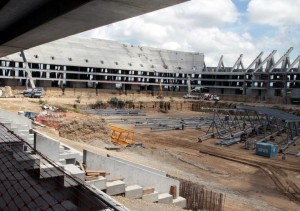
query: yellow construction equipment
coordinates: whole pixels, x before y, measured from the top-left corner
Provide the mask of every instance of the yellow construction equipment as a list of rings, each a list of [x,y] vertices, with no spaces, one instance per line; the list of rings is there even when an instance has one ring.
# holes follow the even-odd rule
[[[111,136],[111,140],[113,144],[124,146],[126,146],[133,143],[134,141],[134,131],[125,129],[111,125],[109,126],[112,132]]]

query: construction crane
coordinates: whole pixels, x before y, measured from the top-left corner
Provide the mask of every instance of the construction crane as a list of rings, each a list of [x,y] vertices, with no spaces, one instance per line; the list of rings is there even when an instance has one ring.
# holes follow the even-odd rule
[[[160,87],[159,96],[158,94],[157,99],[163,99],[164,98],[163,93],[163,89],[161,81],[159,87]]]
[[[191,80],[189,75],[188,74],[187,85],[188,89],[188,93],[183,96],[183,98],[188,99],[198,99],[201,98],[197,95],[191,95],[192,90],[191,85]]]

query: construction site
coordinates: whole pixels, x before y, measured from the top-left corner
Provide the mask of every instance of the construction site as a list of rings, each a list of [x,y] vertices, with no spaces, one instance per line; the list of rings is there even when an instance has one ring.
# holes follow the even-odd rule
[[[276,60],[275,49],[265,59],[262,52],[246,67],[241,53],[233,66],[224,66],[223,54],[216,66],[206,66],[205,53],[176,51],[98,39],[82,38],[71,35],[184,2],[186,0],[152,1],[107,1],[101,0],[83,1],[47,1],[31,0],[30,4],[7,0],[0,4],[0,121],[0,210],[150,210],[211,210],[216,211],[231,210],[300,210],[300,204],[300,90],[300,56],[291,61],[290,55],[294,48],[290,48]]]
[[[3,129],[17,136],[24,145],[28,145],[26,153],[39,152],[51,160],[51,164],[40,163],[39,175],[41,179],[45,173],[50,173],[46,177],[62,177],[55,167],[48,167],[52,164],[58,165],[76,179],[110,195],[126,207],[133,210],[144,210],[144,206],[159,210],[179,210],[183,208],[194,210],[200,209],[215,210],[299,210],[299,170],[300,148],[297,143],[299,134],[299,111],[297,107],[271,104],[266,107],[260,104],[248,104],[226,101],[187,100],[182,98],[169,96],[164,93],[163,99],[159,99],[155,96],[143,94],[125,94],[106,91],[97,95],[85,89],[66,89],[63,96],[60,89],[45,89],[45,97],[39,99],[19,97],[1,99]],[[29,132],[20,126],[23,125],[32,125]],[[11,90],[12,94],[18,95],[18,91]],[[73,206],[69,199],[66,206]],[[26,118],[22,122],[19,118]]]

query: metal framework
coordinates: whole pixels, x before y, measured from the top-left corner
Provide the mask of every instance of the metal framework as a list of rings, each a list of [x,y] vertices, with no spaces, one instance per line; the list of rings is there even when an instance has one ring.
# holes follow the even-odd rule
[[[263,107],[243,106],[239,106],[235,109],[213,109],[213,118],[211,123],[206,131],[206,134],[198,138],[199,143],[210,138],[216,138],[223,139],[217,143],[219,144],[228,146],[240,142],[246,142],[248,138],[255,138],[255,143],[272,141],[271,142],[275,141],[274,137],[281,136],[281,141],[276,143],[280,145],[280,151],[283,152],[291,145],[295,143],[300,137],[300,117],[288,113],[280,110]]]

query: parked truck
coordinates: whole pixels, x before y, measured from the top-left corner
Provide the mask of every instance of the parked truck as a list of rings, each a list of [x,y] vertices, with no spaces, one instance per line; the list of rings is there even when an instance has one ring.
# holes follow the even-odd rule
[[[35,98],[39,98],[44,97],[44,89],[40,87],[38,88],[32,88],[24,90],[23,93],[24,97]]]
[[[216,95],[208,93],[206,93],[203,95],[203,99],[206,100],[210,100],[219,101],[220,99],[221,98]]]

